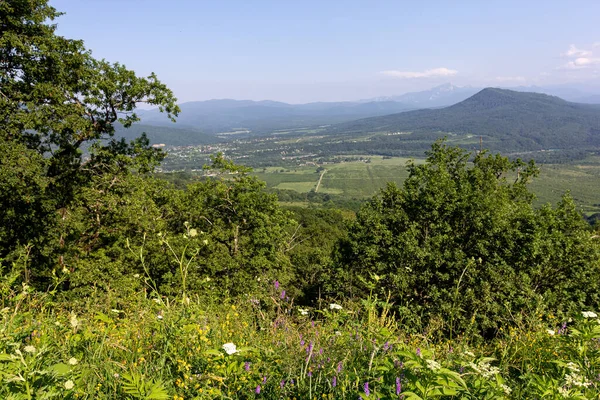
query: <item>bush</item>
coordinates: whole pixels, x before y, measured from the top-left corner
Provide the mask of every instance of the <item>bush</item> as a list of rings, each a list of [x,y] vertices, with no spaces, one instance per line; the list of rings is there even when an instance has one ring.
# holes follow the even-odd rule
[[[405,320],[420,326],[434,322],[441,324],[445,332],[451,335],[455,332],[476,332],[489,336],[496,334],[501,327],[517,322],[519,314],[542,303],[552,312],[562,314],[587,306],[599,305],[597,280],[593,278],[600,268],[598,246],[593,241],[585,223],[567,194],[555,210],[548,205],[536,211],[532,206],[533,195],[527,190],[527,182],[538,173],[534,163],[527,164],[484,152],[478,154],[469,162],[470,154],[461,149],[446,146],[441,140],[432,146],[425,164],[408,163],[409,176],[402,189],[391,183],[363,207],[349,230],[348,238],[340,244],[337,257],[338,275],[345,277],[342,292],[355,296],[363,296],[371,290],[391,294]]]

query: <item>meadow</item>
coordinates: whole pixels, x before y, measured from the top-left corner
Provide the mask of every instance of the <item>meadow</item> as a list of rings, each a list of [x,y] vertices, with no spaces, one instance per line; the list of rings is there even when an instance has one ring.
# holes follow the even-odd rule
[[[555,399],[593,399],[600,393],[600,321],[594,312],[585,309],[570,321],[562,321],[540,309],[531,311],[494,341],[484,342],[464,337],[441,340],[434,324],[412,334],[401,328],[402,316],[392,313],[389,301],[373,296],[354,302],[320,302],[312,307],[297,307],[277,281],[264,282],[266,296],[208,302],[188,297],[166,298],[150,291],[143,291],[127,299],[114,292],[72,302],[62,301],[52,293],[34,293],[28,286],[10,287],[4,279],[0,327],[0,375],[5,383],[0,388],[0,397],[7,399],[258,399],[514,399],[534,398]]]

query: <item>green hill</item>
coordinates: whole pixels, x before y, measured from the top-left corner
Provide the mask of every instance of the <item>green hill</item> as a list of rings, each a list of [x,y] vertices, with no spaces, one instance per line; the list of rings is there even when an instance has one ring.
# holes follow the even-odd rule
[[[492,88],[486,88],[469,98],[455,105],[441,109],[431,109],[412,111],[358,120],[333,126],[329,129],[329,133],[339,133],[362,134],[376,132],[411,132],[411,135],[398,136],[398,140],[408,142],[416,139],[421,136],[435,134],[484,136],[485,147],[506,151],[532,151],[548,149],[600,149],[600,106],[567,102],[557,97],[536,93],[528,93]]]

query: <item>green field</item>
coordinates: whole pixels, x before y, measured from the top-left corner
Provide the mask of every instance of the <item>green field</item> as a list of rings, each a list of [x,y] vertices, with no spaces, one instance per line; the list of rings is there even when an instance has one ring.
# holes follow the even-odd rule
[[[584,213],[588,214],[600,212],[600,162],[596,159],[589,159],[576,164],[548,164],[540,165],[540,176],[531,184],[531,188],[537,197],[536,204],[556,203],[566,191],[570,191],[576,202]],[[322,165],[327,171],[324,175],[319,189],[321,193],[337,194],[352,198],[367,198],[373,195],[388,182],[394,182],[401,184],[408,175],[406,168],[407,158],[398,158],[384,159],[380,156],[363,156],[371,158],[369,163],[357,161],[334,164]],[[279,189],[289,189],[304,193],[314,190],[319,179],[320,173],[316,172],[317,166],[305,166],[294,169],[274,168],[267,168],[256,173],[258,177],[266,182],[268,187]]]

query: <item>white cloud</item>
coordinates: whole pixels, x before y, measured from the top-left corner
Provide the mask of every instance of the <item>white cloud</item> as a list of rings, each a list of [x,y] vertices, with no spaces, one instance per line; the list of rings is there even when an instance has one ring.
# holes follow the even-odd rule
[[[570,61],[566,64],[566,68],[571,69],[581,69],[591,67],[596,65],[600,65],[600,59],[598,58],[579,57],[571,61]]]
[[[594,56],[593,51],[589,50],[578,49],[575,45],[571,44],[568,51],[561,56],[568,58],[570,60],[565,64],[563,65],[563,69],[575,70],[588,69],[595,66],[600,65],[600,58]],[[600,46],[600,42],[597,42],[592,45],[592,48],[596,48]]]
[[[442,77],[455,76],[459,71],[441,67],[443,68],[439,68],[429,69],[424,71],[418,72],[404,71],[394,70],[382,71],[381,74],[386,75],[391,77],[407,79],[420,78]]]
[[[563,56],[570,57],[588,57],[592,55],[592,52],[588,50],[578,49],[575,45],[571,44],[568,51],[567,52],[563,54]]]
[[[499,76],[495,78],[496,81],[501,82],[517,82],[524,83],[526,80],[526,78],[522,76]]]

